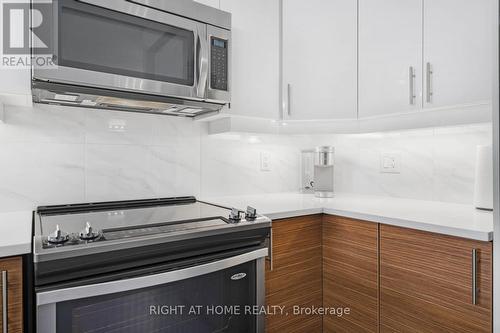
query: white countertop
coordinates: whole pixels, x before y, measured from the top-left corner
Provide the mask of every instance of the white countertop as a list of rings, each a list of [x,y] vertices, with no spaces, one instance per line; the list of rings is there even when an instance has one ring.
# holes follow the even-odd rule
[[[493,216],[492,212],[477,210],[471,205],[458,204],[442,202],[352,194],[336,194],[334,198],[317,198],[312,194],[288,193],[210,197],[201,198],[201,200],[211,203],[238,208],[244,210],[248,204],[257,209],[258,213],[267,216],[272,219],[280,219],[290,217],[320,213],[336,215],[380,223],[433,232],[483,241],[491,241],[493,237]]]
[[[338,194],[333,198],[325,199],[315,198],[312,194],[288,193],[211,197],[205,197],[200,200],[221,205],[239,208],[243,210],[249,205],[255,207],[259,214],[265,215],[272,219],[279,219],[297,216],[323,213],[348,217],[369,221],[405,227],[483,241],[489,241],[493,239],[493,216],[492,212],[476,210],[470,205],[457,204],[441,202],[406,199],[352,194]],[[18,212],[0,213],[0,257],[4,257],[31,253],[32,231],[32,211],[22,211]]]
[[[16,212],[0,213],[0,258],[3,257],[26,254],[31,252],[32,234],[32,211],[22,211]]]

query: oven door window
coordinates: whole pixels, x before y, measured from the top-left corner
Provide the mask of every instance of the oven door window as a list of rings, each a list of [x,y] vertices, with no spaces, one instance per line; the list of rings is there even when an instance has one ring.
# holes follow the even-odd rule
[[[194,64],[195,50],[195,33],[192,31],[103,8],[71,0],[69,1],[59,1],[58,44],[58,52],[57,65],[62,66],[120,75],[124,76],[165,82],[189,86],[193,86],[195,74]]]
[[[234,333],[255,332],[256,326],[256,316],[245,312],[245,306],[256,305],[256,264],[254,260],[250,262],[212,273],[163,285],[114,294],[61,302],[56,304],[56,324],[57,332],[101,333],[120,332],[170,332],[180,333],[205,332],[230,332]],[[239,308],[239,314],[235,311]]]

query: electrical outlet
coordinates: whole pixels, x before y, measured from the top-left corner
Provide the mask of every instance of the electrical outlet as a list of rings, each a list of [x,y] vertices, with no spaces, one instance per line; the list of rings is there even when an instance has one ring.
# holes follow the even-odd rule
[[[401,154],[399,153],[381,153],[380,156],[380,172],[383,173],[393,173],[397,174],[401,173]]]
[[[271,169],[270,154],[267,152],[261,152],[260,155],[260,170],[263,171],[270,171]]]
[[[127,123],[125,120],[121,119],[110,119],[108,122],[108,130],[114,132],[124,132],[126,131]]]

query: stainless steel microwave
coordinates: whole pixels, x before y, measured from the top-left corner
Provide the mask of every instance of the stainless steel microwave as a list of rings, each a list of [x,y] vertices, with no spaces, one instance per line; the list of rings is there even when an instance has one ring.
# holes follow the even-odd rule
[[[55,66],[47,68],[39,66],[34,62],[32,88],[34,102],[176,115],[193,116],[217,111],[230,102],[231,92],[231,14],[188,0],[53,0],[47,31],[52,38],[51,49]]]

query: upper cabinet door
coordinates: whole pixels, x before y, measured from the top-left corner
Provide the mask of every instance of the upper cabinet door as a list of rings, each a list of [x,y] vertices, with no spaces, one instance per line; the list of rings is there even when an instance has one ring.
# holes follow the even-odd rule
[[[218,0],[193,0],[193,1],[207,5],[215,8],[219,8],[220,6],[220,1]]]
[[[231,108],[229,112],[234,115],[276,119],[279,115],[279,37],[279,0],[221,0],[221,9],[232,14],[232,43],[231,47],[232,59]]]
[[[350,119],[357,117],[357,2],[352,0],[308,0],[284,0],[283,6],[283,112],[285,119]]]
[[[415,111],[422,107],[422,0],[359,0],[359,118]]]
[[[492,19],[492,0],[431,0],[425,1],[424,12],[424,95],[425,107],[429,108],[483,102],[489,102],[491,99],[493,39],[492,34],[493,30]]]

